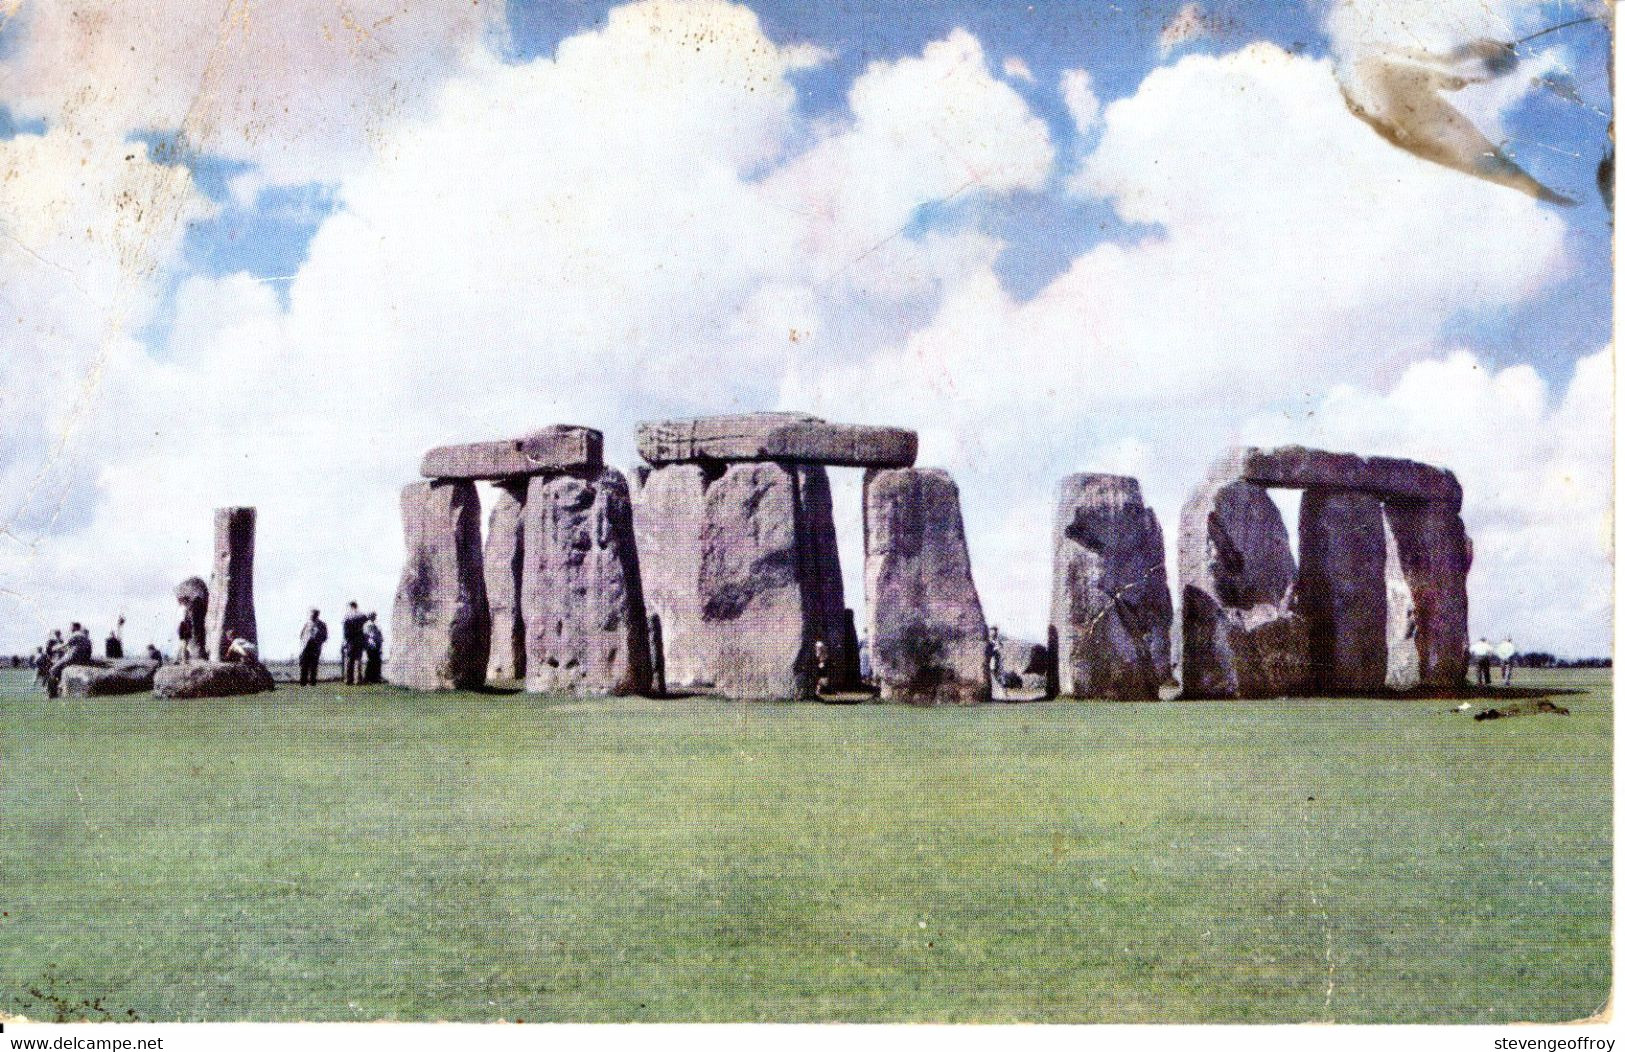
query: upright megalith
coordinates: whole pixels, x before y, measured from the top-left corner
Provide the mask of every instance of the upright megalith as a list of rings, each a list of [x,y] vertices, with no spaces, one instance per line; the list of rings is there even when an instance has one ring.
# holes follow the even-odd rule
[[[1417,654],[1419,685],[1426,689],[1443,692],[1460,688],[1467,673],[1468,619],[1467,576],[1472,564],[1473,550],[1460,515],[1448,502],[1419,502],[1392,499],[1384,505],[1400,567],[1409,588],[1414,614],[1414,643]]]
[[[619,471],[609,467],[532,477],[524,509],[524,562],[522,578],[522,607],[527,641],[526,690],[533,692],[591,695],[625,695],[649,692],[652,679],[646,620],[628,485]]]
[[[1262,485],[1239,479],[1222,463],[1186,504],[1182,512],[1179,542],[1179,570],[1182,587],[1183,695],[1189,698],[1271,697],[1303,692],[1311,684],[1306,626],[1293,605],[1296,570],[1289,537],[1279,511]]]
[[[526,643],[521,598],[521,588],[524,546],[523,521],[528,482],[503,481],[494,485],[493,505],[488,519],[483,560],[485,587],[491,623],[490,646],[486,675],[488,681],[523,679],[526,672]]]
[[[258,644],[254,602],[253,571],[255,544],[256,510],[252,507],[226,507],[215,510],[213,571],[208,595],[204,643],[207,656],[224,661],[227,631]]]
[[[179,628],[180,646],[177,661],[184,662],[208,660],[206,641],[207,612],[209,607],[209,587],[201,578],[193,576],[183,581],[175,588],[175,597],[180,607],[181,617]]]
[[[1311,488],[1305,492],[1300,509],[1299,528],[1301,566],[1297,586],[1301,611],[1307,622],[1313,686],[1320,691],[1368,693],[1382,690],[1386,684],[1388,657],[1388,593],[1384,518],[1381,500],[1369,493]]]
[[[484,684],[490,649],[490,619],[486,594],[480,531],[480,503],[473,481],[449,480],[409,484],[402,490],[401,505],[407,557],[394,602],[392,653],[387,678],[396,685],[427,691],[477,688]]]
[[[646,608],[651,622],[659,618],[661,659],[667,689],[701,689],[715,686],[715,649],[698,600],[702,548],[701,535],[705,516],[707,473],[696,464],[676,464],[641,471],[632,494],[634,527]]]
[[[990,698],[986,623],[972,576],[956,486],[945,471],[906,468],[869,471],[864,483],[865,575],[872,668],[883,698],[917,704],[978,703]]]
[[[727,698],[808,698],[815,688],[817,643],[822,641],[836,668],[845,662],[844,605],[826,471],[821,466],[768,463],[732,463],[705,488],[696,597],[715,690]]]
[[[1144,504],[1137,479],[1105,474],[1074,474],[1063,479],[1059,487],[1055,532],[1051,619],[1057,631],[1059,692],[1070,696],[1122,700],[1158,700],[1160,688],[1172,681],[1172,603],[1167,582],[1162,532],[1154,512]]]

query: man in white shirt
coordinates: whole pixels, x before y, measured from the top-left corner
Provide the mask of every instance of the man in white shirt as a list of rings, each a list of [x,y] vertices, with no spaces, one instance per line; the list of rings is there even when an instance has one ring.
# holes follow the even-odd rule
[[[1502,671],[1502,686],[1511,686],[1512,669],[1517,650],[1510,637],[1506,637],[1496,649],[1495,653],[1500,662]]]
[[[1481,687],[1488,687],[1491,683],[1491,675],[1490,668],[1494,650],[1485,637],[1481,637],[1470,646],[1470,655],[1477,671],[1477,685]]]

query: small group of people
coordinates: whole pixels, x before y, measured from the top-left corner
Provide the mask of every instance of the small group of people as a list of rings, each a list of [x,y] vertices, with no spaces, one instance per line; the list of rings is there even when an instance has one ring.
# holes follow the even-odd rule
[[[53,630],[45,643],[29,658],[29,665],[35,670],[37,682],[44,688],[48,696],[54,698],[60,695],[62,673],[73,665],[87,665],[94,662],[93,644],[89,630],[79,622],[72,622],[65,637],[62,629]],[[109,660],[119,660],[125,658],[121,635],[126,619],[121,615],[104,642],[104,657]],[[164,657],[155,645],[148,644],[146,659],[162,664]]]
[[[1476,671],[1476,681],[1478,686],[1487,687],[1492,684],[1492,663],[1499,662],[1501,669],[1501,681],[1503,686],[1510,686],[1512,682],[1512,671],[1518,651],[1510,635],[1499,644],[1493,646],[1485,637],[1481,637],[1469,647],[1469,654]]]
[[[382,681],[381,673],[384,638],[377,621],[377,613],[361,613],[357,602],[351,600],[343,620],[340,654],[344,683],[350,685],[378,683]],[[328,630],[320,615],[320,610],[313,608],[300,633],[299,685],[313,685],[318,682],[321,651],[328,637]]]

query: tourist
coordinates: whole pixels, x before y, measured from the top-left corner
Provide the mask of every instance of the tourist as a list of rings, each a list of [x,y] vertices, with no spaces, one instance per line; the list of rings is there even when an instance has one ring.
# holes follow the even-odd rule
[[[225,644],[222,655],[222,660],[227,662],[249,664],[258,664],[258,658],[257,645],[246,637],[238,635],[233,629],[226,629]]]
[[[165,658],[162,652],[153,644],[149,643],[148,647],[146,648],[147,660],[156,663],[160,665],[164,664]]]
[[[1485,637],[1481,637],[1470,646],[1470,654],[1477,670],[1477,685],[1481,687],[1487,687],[1491,685],[1491,664],[1494,654],[1494,650]]]
[[[365,630],[366,616],[360,611],[356,602],[351,601],[342,623],[343,655],[343,672],[345,685],[354,685],[360,683],[364,679],[365,656]]]
[[[814,646],[814,657],[816,672],[815,693],[819,695],[829,693],[832,687],[830,672],[828,647],[823,639],[816,639]]]
[[[179,644],[177,652],[179,663],[186,664],[191,660],[193,653],[193,618],[189,607],[183,600],[182,605],[182,618],[177,629]]]
[[[384,637],[378,625],[376,611],[367,615],[363,631],[363,641],[365,653],[364,683],[381,683],[381,666]]]
[[[110,660],[116,660],[124,658],[121,636],[121,632],[125,622],[124,616],[120,614],[115,628],[109,633],[104,642],[105,657]]]
[[[995,696],[1002,694],[1002,657],[1000,641],[1000,631],[996,624],[988,627],[986,646],[986,658],[992,690]]]
[[[1510,686],[1512,681],[1512,670],[1517,650],[1509,635],[1496,648],[1495,653],[1501,665],[1503,686]]]
[[[318,679],[321,650],[328,637],[327,627],[320,619],[318,609],[312,609],[308,620],[301,629],[300,638],[301,645],[299,681],[299,685],[315,685]]]
[[[79,622],[73,622],[68,636],[59,655],[51,666],[49,682],[47,686],[48,697],[59,697],[62,673],[69,667],[90,664],[93,659],[93,645],[89,634]]]

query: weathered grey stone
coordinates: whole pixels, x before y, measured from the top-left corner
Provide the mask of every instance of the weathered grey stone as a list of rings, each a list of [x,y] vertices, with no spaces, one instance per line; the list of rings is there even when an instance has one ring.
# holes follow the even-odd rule
[[[1384,520],[1384,570],[1387,602],[1386,621],[1387,660],[1385,686],[1392,691],[1410,691],[1420,686],[1420,664],[1416,641],[1416,612],[1410,584],[1405,577],[1397,543],[1385,511]]]
[[[216,660],[223,660],[227,646],[226,633],[230,629],[237,636],[258,644],[253,586],[256,513],[254,507],[228,507],[216,509],[214,524],[214,557],[212,578],[208,593],[205,635],[207,654]]]
[[[424,477],[434,479],[495,480],[533,475],[553,471],[595,469],[602,466],[602,434],[595,429],[569,425],[559,425],[542,429],[517,439],[436,447],[424,455],[419,471]]]
[[[1382,496],[1445,503],[1453,513],[1460,510],[1462,496],[1460,484],[1451,472],[1414,461],[1387,457],[1361,457],[1353,454],[1335,453],[1298,446],[1287,446],[1271,449],[1244,448],[1230,453],[1237,461],[1236,476],[1268,487],[1355,490]]]
[[[1473,561],[1472,546],[1459,515],[1448,504],[1390,501],[1384,506],[1402,571],[1408,584],[1415,609],[1415,642],[1418,658],[1420,686],[1432,691],[1452,691],[1461,688],[1467,671],[1468,619],[1467,575]]]
[[[1183,695],[1189,698],[1273,697],[1301,693],[1311,686],[1306,626],[1292,606],[1296,574],[1289,538],[1279,511],[1261,485],[1236,479],[1222,462],[1182,509],[1179,543],[1179,573],[1182,591]]]
[[[191,577],[181,582],[175,589],[175,597],[181,607],[183,620],[189,627],[178,654],[178,660],[183,661],[195,660],[204,661],[208,659],[206,642],[207,634],[207,613],[209,605],[209,588],[200,577]]]
[[[822,466],[769,463],[733,463],[705,487],[700,536],[701,556],[696,594],[714,688],[721,696],[736,698],[810,698],[816,687],[816,642],[823,640],[833,668],[845,666],[844,601],[826,471]]]
[[[1382,502],[1374,495],[1363,493],[1313,488],[1306,491],[1300,508],[1298,601],[1309,630],[1309,651],[1316,689],[1331,692],[1374,692],[1384,689],[1388,660],[1386,556]]]
[[[1160,689],[1172,680],[1171,630],[1173,610],[1167,582],[1162,534],[1154,512],[1144,504],[1138,481],[1122,475],[1078,474],[1063,478],[1058,491],[1051,618],[1058,631],[1059,692],[1076,697],[1158,701]]]
[[[191,699],[224,697],[253,694],[274,690],[275,684],[269,671],[260,663],[193,662],[188,664],[173,664],[159,667],[154,675],[152,690],[157,697],[173,699]]]
[[[523,680],[526,670],[526,641],[521,601],[523,556],[523,521],[527,484],[500,483],[494,487],[493,505],[488,518],[483,563],[485,586],[491,625],[486,681]]]
[[[154,675],[159,667],[158,662],[136,661],[95,661],[90,664],[71,666],[62,671],[61,687],[63,696],[81,698],[122,695],[150,692],[153,688]]]
[[[648,636],[628,486],[620,471],[606,467],[595,471],[533,477],[525,505],[522,603],[527,639],[526,689],[531,692],[588,695],[625,695],[649,692],[651,684]]]
[[[917,451],[917,435],[905,429],[831,423],[800,413],[757,413],[638,424],[635,432],[639,453],[652,465],[697,461],[775,461],[861,467],[905,467],[913,464]]]
[[[401,499],[406,558],[393,609],[393,649],[387,668],[390,683],[422,691],[473,689],[484,684],[490,648],[490,620],[486,594],[479,522],[480,501],[471,481],[436,481],[410,484],[403,489]]]
[[[716,650],[702,617],[699,586],[707,479],[699,465],[678,464],[642,471],[640,484],[633,490],[633,516],[645,604],[651,627],[660,624],[661,661],[667,689],[709,688],[715,684]]]
[[[864,484],[865,572],[872,668],[884,699],[923,704],[984,702],[990,698],[986,623],[971,572],[956,486],[945,471],[910,469],[870,470]]]

